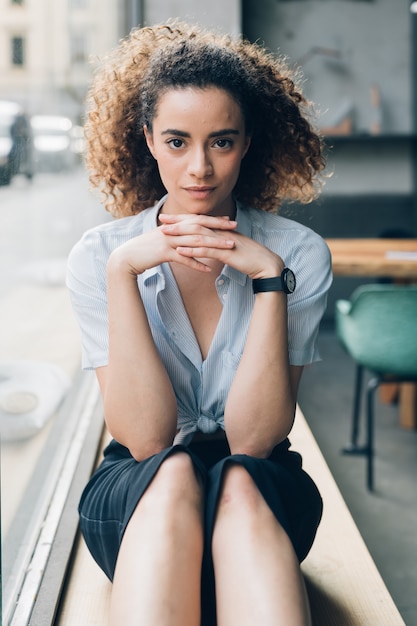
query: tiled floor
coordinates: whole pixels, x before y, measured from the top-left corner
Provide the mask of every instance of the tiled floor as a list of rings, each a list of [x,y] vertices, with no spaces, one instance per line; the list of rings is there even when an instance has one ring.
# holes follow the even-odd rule
[[[323,361],[305,369],[299,394],[299,404],[310,426],[375,561],[407,625],[417,626],[417,431],[406,431],[398,425],[398,406],[376,403],[376,428],[375,491],[372,495],[365,488],[365,459],[342,455],[339,450],[348,442],[349,434],[354,372],[354,364],[340,346],[331,327],[327,326],[320,331],[319,344]]]

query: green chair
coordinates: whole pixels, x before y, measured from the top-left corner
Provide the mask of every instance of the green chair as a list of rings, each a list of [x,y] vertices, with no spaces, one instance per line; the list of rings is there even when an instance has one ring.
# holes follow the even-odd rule
[[[374,486],[373,458],[374,454],[374,401],[375,391],[381,383],[391,381],[402,382],[417,381],[417,286],[386,284],[373,284],[359,287],[353,293],[350,300],[337,300],[336,305],[336,334],[344,348],[356,363],[351,440],[350,445],[343,449],[344,453],[365,455],[367,459],[367,488],[372,491]],[[364,446],[358,445],[359,423],[363,375],[365,368],[372,373],[366,389],[366,438]]]

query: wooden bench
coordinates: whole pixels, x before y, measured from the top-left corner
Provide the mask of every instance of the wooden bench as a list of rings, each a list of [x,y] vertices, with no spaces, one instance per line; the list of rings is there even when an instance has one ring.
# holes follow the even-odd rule
[[[298,410],[294,428],[290,438],[294,448],[303,455],[304,466],[317,483],[324,500],[324,514],[313,548],[302,566],[310,599],[314,626],[406,626],[403,621],[375,565],[334,480],[302,413]],[[77,546],[67,586],[64,590],[60,611],[55,622],[55,626],[107,626],[108,620],[111,584],[92,559],[82,539]]]

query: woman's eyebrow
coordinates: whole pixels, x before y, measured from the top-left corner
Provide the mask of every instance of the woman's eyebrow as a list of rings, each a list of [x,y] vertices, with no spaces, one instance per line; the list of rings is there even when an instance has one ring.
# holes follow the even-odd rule
[[[161,135],[175,135],[189,138],[190,136],[190,134],[184,131],[179,130],[175,129],[167,129],[163,131],[162,130]]]
[[[211,138],[220,137],[226,135],[231,135],[229,134],[235,135],[239,135],[240,131],[234,128],[226,128],[210,133],[209,136]]]
[[[234,128],[226,128],[210,133],[209,136],[211,138],[219,137],[231,134],[235,135],[239,135],[240,131]],[[188,138],[191,136],[190,133],[176,129],[167,129],[163,131],[162,130],[161,135],[174,135],[186,138]]]

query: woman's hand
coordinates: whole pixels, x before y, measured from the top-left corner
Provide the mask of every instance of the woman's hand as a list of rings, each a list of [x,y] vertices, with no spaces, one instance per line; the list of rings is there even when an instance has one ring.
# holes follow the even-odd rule
[[[261,244],[235,231],[237,223],[226,218],[221,218],[210,216],[185,216],[160,214],[160,219],[162,223],[161,230],[169,240],[169,245],[175,248],[176,256],[175,260],[191,267],[205,271],[210,269],[204,263],[204,259],[215,259],[236,269],[247,275],[252,279],[280,275],[284,266],[283,259]],[[187,263],[186,259],[193,261],[197,266]]]
[[[232,221],[227,217],[220,217],[193,215],[183,215],[169,216],[161,213],[160,218],[162,225],[149,232],[131,239],[114,250],[111,254],[109,261],[112,267],[116,266],[135,276],[150,268],[165,262],[176,262],[198,271],[208,272],[212,270],[204,262],[204,258],[221,258],[221,253],[234,247],[235,243],[230,234],[236,227],[236,222]],[[183,251],[196,251],[195,255]]]

